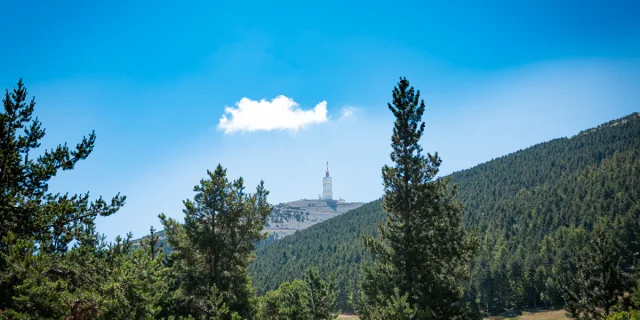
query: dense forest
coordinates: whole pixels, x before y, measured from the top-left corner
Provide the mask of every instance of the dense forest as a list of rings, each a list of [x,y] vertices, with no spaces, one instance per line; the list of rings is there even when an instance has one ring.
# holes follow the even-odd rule
[[[34,154],[45,134],[42,124],[34,114],[36,104],[34,98],[29,102],[26,88],[21,79],[15,88],[4,95],[0,121],[0,319],[62,319],[73,320],[106,319],[332,319],[336,317],[337,289],[335,277],[321,278],[317,269],[311,268],[299,279],[283,283],[280,288],[258,298],[246,270],[258,242],[271,240],[263,230],[274,207],[267,202],[268,191],[262,181],[252,193],[247,192],[242,178],[230,179],[220,164],[193,187],[194,197],[184,201],[184,218],[179,221],[159,215],[164,230],[158,232],[152,227],[148,236],[136,241],[130,232],[125,238],[118,236],[114,242],[106,242],[105,236],[96,232],[96,216],[107,217],[116,213],[126,202],[126,197],[117,194],[109,201],[100,197],[92,201],[88,193],[81,195],[55,194],[48,192],[48,181],[57,174],[74,168],[76,163],[87,158],[95,147],[96,135],[92,132],[73,148],[61,143],[55,148]]]
[[[63,143],[50,150],[38,150],[45,131],[35,114],[35,100],[30,100],[22,80],[4,96],[0,124],[0,319],[217,319],[316,320],[335,319],[340,311],[355,311],[361,320],[476,320],[485,314],[561,305],[572,318],[618,320],[640,318],[640,287],[637,256],[640,250],[640,114],[636,113],[565,139],[555,139],[438,179],[440,155],[422,151],[424,101],[406,78],[401,78],[388,105],[395,119],[391,141],[393,164],[382,166],[383,198],[279,240],[263,230],[270,219],[303,218],[301,211],[279,211],[267,201],[269,193],[262,180],[252,192],[247,191],[242,176],[232,180],[220,163],[193,186],[193,197],[185,200],[182,220],[158,214],[163,230],[150,229],[150,235],[134,241],[130,233],[111,242],[96,231],[96,218],[112,216],[126,203],[126,196],[117,194],[108,200],[90,198],[88,194],[55,194],[48,192],[48,180],[91,155],[97,138],[94,132],[81,139],[74,149]]]
[[[563,300],[554,280],[576,254],[572,248],[585,248],[590,233],[599,217],[607,217],[624,245],[625,258],[632,260],[640,250],[640,114],[636,113],[579,133],[573,137],[557,139],[530,147],[450,175],[451,181],[459,186],[458,197],[464,206],[463,219],[467,226],[476,230],[480,237],[480,247],[472,268],[472,276],[467,288],[467,298],[483,310],[498,312],[508,308],[519,309],[561,304]],[[323,274],[336,273],[340,289],[339,307],[343,310],[352,310],[348,302],[348,295],[354,287],[361,263],[370,263],[372,259],[363,246],[361,238],[364,234],[377,234],[377,225],[386,219],[379,199],[361,207],[257,249],[257,260],[248,268],[260,293],[275,288],[283,281],[299,277],[309,265],[318,266]]]

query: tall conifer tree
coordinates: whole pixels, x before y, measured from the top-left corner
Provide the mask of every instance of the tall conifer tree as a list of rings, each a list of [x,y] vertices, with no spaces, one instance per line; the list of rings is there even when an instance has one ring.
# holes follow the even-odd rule
[[[449,187],[449,179],[436,179],[441,161],[437,153],[424,155],[419,142],[426,128],[422,118],[425,108],[424,101],[420,101],[420,92],[415,90],[405,78],[401,78],[393,93],[393,103],[387,105],[396,119],[393,131],[391,159],[395,166],[384,166],[382,170],[385,193],[383,199],[383,207],[387,214],[387,222],[379,227],[380,238],[364,237],[364,244],[377,258],[374,266],[364,269],[359,295],[356,299],[356,308],[363,319],[379,319],[385,315],[392,297],[404,297],[415,313],[415,319],[453,319],[466,317],[461,301],[463,294],[462,282],[468,277],[468,268],[477,242],[461,225],[462,206],[456,199],[456,186]]]
[[[255,294],[247,274],[247,266],[251,261],[256,243],[266,237],[262,230],[272,209],[267,200],[268,191],[264,187],[263,181],[259,184],[254,194],[245,194],[243,178],[229,182],[224,168],[219,164],[214,172],[208,171],[208,177],[193,188],[196,194],[193,200],[184,200],[184,225],[162,215],[159,215],[167,233],[170,246],[175,249],[175,266],[181,279],[179,292],[187,303],[188,313],[204,315],[206,319],[230,318],[232,313],[236,312],[244,318],[253,317],[255,305]]]

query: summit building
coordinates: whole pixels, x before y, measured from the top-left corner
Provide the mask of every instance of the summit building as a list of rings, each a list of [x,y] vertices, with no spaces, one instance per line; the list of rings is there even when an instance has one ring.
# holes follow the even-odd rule
[[[331,178],[329,173],[328,162],[327,163],[327,167],[325,176],[323,179],[323,187],[322,200],[326,200],[329,201],[333,200],[332,187],[332,178]]]

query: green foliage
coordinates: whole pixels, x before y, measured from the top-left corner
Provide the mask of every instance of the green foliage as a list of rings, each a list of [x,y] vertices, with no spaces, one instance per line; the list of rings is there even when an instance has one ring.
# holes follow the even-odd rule
[[[88,195],[49,194],[48,179],[87,158],[93,149],[96,136],[92,133],[73,148],[61,145],[51,150],[38,150],[45,131],[33,116],[35,101],[27,102],[27,92],[20,80],[15,90],[4,95],[0,125],[0,319],[275,319],[335,319],[337,308],[349,311],[348,293],[364,319],[475,318],[473,310],[495,312],[510,308],[537,308],[566,303],[573,315],[586,318],[639,319],[640,287],[629,295],[633,266],[637,269],[640,240],[640,114],[634,114],[582,132],[573,137],[553,140],[435,180],[440,160],[437,154],[422,156],[418,142],[424,129],[420,118],[425,108],[404,79],[395,91],[392,110],[398,119],[394,131],[392,159],[397,166],[383,168],[386,197],[280,240],[265,238],[262,229],[270,215],[278,219],[307,219],[296,210],[273,213],[262,182],[254,194],[245,194],[242,179],[229,182],[221,165],[195,188],[195,198],[185,201],[185,224],[160,216],[166,230],[155,232],[139,241],[131,242],[131,235],[108,244],[95,230],[95,217],[113,215],[124,203],[125,197],[91,201]],[[478,253],[472,263],[470,280],[463,286],[473,242],[463,228],[476,228],[480,237]],[[365,270],[360,287],[356,285],[362,264]],[[367,250],[359,238],[367,237]],[[258,258],[251,265],[254,249]],[[378,231],[377,224],[387,221]]]
[[[318,270],[310,267],[304,280],[307,288],[308,304],[311,315],[311,319],[316,320],[334,319],[337,318],[338,312],[336,312],[338,290],[335,276],[332,273],[329,277],[329,281],[327,282],[322,279]]]
[[[357,305],[359,315],[368,319],[380,320],[393,319],[402,320],[407,319],[416,319],[418,316],[418,312],[421,311],[420,316],[426,316],[429,312],[429,310],[419,310],[417,306],[412,306],[408,300],[408,292],[401,296],[398,288],[393,288],[393,296],[383,301],[385,304],[371,305],[360,303],[368,297],[358,290],[350,295],[350,303]]]
[[[441,160],[437,153],[424,156],[419,142],[422,137],[425,125],[421,118],[425,109],[424,101],[420,101],[420,92],[414,90],[406,79],[401,79],[393,93],[393,103],[388,106],[396,118],[393,131],[391,159],[396,166],[383,166],[382,173],[385,189],[382,206],[387,214],[386,223],[379,228],[380,238],[366,236],[363,240],[365,245],[377,258],[372,268],[363,268],[360,299],[355,305],[361,319],[371,319],[369,308],[377,309],[381,306],[397,304],[400,300],[393,302],[388,300],[398,295],[393,290],[399,291],[409,305],[413,306],[412,313],[422,319],[456,319],[464,313],[461,304],[464,282],[468,277],[469,266],[476,246],[474,237],[466,232],[461,223],[462,207],[456,198],[457,186],[449,187],[449,178],[434,180],[439,171]],[[387,307],[389,317],[403,319],[410,314]]]
[[[56,256],[37,250],[33,241],[17,239],[11,232],[2,240],[10,246],[8,253],[1,253],[9,268],[0,276],[0,283],[12,278],[24,279],[14,287],[13,305],[4,314],[10,318],[35,317],[39,319],[60,319],[68,316],[83,319],[155,319],[161,312],[160,302],[167,298],[167,287],[160,274],[164,271],[162,264],[162,255],[154,259],[141,250],[130,251],[130,237],[122,241],[118,238],[115,244],[107,245],[97,237],[90,241],[83,241],[63,255]]]
[[[83,195],[54,194],[48,193],[48,180],[61,171],[72,170],[77,162],[87,158],[93,149],[96,137],[94,133],[82,139],[75,149],[70,149],[66,144],[39,153],[40,140],[45,136],[45,132],[37,118],[33,118],[35,107],[35,100],[27,101],[27,91],[21,79],[12,93],[6,92],[3,102],[3,109],[0,113],[0,212],[2,216],[0,220],[0,253],[4,258],[0,259],[0,274],[5,275],[0,290],[0,310],[14,308],[13,296],[17,293],[13,289],[21,286],[24,281],[29,281],[18,273],[7,276],[12,262],[6,260],[10,248],[8,242],[12,239],[30,241],[31,245],[24,244],[24,252],[13,252],[14,255],[31,254],[29,247],[37,247],[41,259],[63,259],[72,241],[82,241],[88,231],[95,227],[94,221],[97,216],[108,216],[116,212],[124,203],[125,197],[115,196],[109,204],[101,198],[90,202],[88,193]]]
[[[560,277],[560,287],[563,293],[567,314],[573,318],[584,319],[604,319],[613,312],[614,308],[622,302],[625,293],[632,289],[631,274],[624,271],[625,266],[620,252],[619,244],[615,243],[616,238],[611,234],[608,222],[604,220],[595,227],[589,246],[575,258],[565,262],[575,264],[575,271],[570,268],[564,268],[568,271]]]
[[[148,251],[152,258],[153,259],[155,258],[158,251],[158,248],[160,244],[160,237],[156,232],[155,228],[152,225],[150,228],[150,232],[149,236],[144,238],[142,242],[143,242],[143,247]]]
[[[607,217],[611,222],[611,227],[622,246],[621,256],[627,264],[633,262],[634,254],[640,252],[640,114],[635,113],[582,132],[570,138],[554,139],[447,176],[458,186],[457,197],[464,206],[462,218],[467,227],[477,229],[480,236],[479,251],[472,265],[472,278],[466,285],[465,300],[474,307],[490,313],[501,313],[510,308],[544,308],[563,304],[562,295],[556,283],[556,277],[563,272],[564,261],[569,261],[576,251],[587,246],[594,226],[600,217]],[[264,246],[256,250],[257,258],[249,269],[259,294],[277,288],[279,283],[302,277],[308,265],[316,265],[323,275],[334,272],[341,290],[338,305],[343,311],[353,311],[347,302],[348,294],[355,289],[353,281],[358,276],[360,264],[371,264],[373,257],[364,248],[360,240],[363,235],[377,236],[376,225],[386,220],[380,201],[378,200]]]
[[[225,319],[229,315],[230,311],[225,302],[225,296],[224,292],[220,292],[215,284],[211,287],[211,291],[208,296],[208,301],[205,302],[206,314],[206,318],[215,319]]]
[[[480,253],[474,262],[472,288],[475,297],[468,296],[483,309],[494,313],[509,308],[534,308],[551,305],[563,305],[563,300],[559,288],[555,285],[557,276],[564,273],[565,264],[582,248],[586,247],[594,226],[602,216],[612,221],[611,227],[622,245],[622,258],[626,261],[632,260],[633,254],[639,252],[640,184],[637,175],[640,170],[640,115],[635,113],[627,117],[610,122],[567,139],[557,139],[452,175],[452,180],[460,185],[459,197],[465,205],[464,219],[468,225],[478,228],[482,237]]]
[[[313,268],[308,268],[304,281],[297,279],[291,282],[283,282],[277,290],[267,292],[260,300],[260,304],[258,318],[266,320],[273,319],[286,320],[284,319],[297,320],[321,320],[336,319],[339,313],[335,312],[337,300],[337,287],[334,276],[330,276],[329,282],[324,281],[317,270]]]
[[[196,194],[193,200],[184,200],[184,223],[182,224],[161,214],[160,218],[168,237],[168,243],[175,250],[172,254],[172,276],[180,280],[175,283],[175,298],[180,306],[180,313],[199,315],[203,315],[208,319],[229,318],[231,313],[237,312],[241,317],[248,318],[255,314],[255,294],[247,274],[246,267],[251,261],[255,243],[266,237],[261,231],[272,208],[266,201],[268,193],[261,181],[255,194],[245,194],[242,177],[234,181],[229,181],[226,176],[226,170],[219,165],[214,172],[208,171],[208,178],[201,180],[200,184],[194,187]]]
[[[265,296],[262,309],[265,309],[259,313],[259,317],[266,320],[271,319],[309,319],[310,315],[310,311],[308,308],[308,302],[307,291],[304,282],[298,279],[297,279],[292,282],[286,282],[282,284],[276,292],[270,292]]]
[[[0,243],[0,308],[4,317],[19,318],[59,319],[67,317],[101,319],[152,319],[159,311],[158,303],[165,292],[163,284],[157,279],[163,268],[159,259],[153,259],[141,252],[130,253],[130,241],[120,239],[113,245],[104,244],[104,238],[95,233],[95,217],[113,215],[124,203],[125,197],[116,195],[109,203],[101,198],[91,202],[88,193],[83,195],[53,194],[48,192],[48,180],[62,171],[73,169],[77,162],[87,158],[94,148],[96,136],[93,132],[72,149],[65,144],[50,150],[38,151],[45,132],[37,118],[33,117],[36,101],[27,102],[27,91],[20,79],[12,93],[6,92],[0,117]]]
[[[412,308],[408,300],[408,293],[401,296],[398,289],[394,287],[394,294],[388,301],[386,299],[387,305],[383,307],[380,313],[379,319],[400,320],[405,320],[414,319],[418,312],[418,307]],[[426,314],[430,314],[430,310],[422,310],[422,312]]]
[[[634,289],[630,297],[631,303],[634,305],[626,311],[620,311],[615,313],[611,315],[606,318],[608,320],[640,320],[640,281],[637,281]]]
[[[384,213],[378,200],[293,234],[276,241],[257,248],[256,252],[257,260],[249,266],[249,271],[255,283],[258,294],[263,295],[268,291],[277,289],[280,284],[286,281],[303,278],[309,266],[316,266],[322,277],[328,277],[331,272],[335,274],[339,289],[338,300],[338,308],[342,310],[353,311],[347,301],[348,294],[353,290],[354,281],[358,276],[360,263],[371,263],[371,257],[359,239],[360,235],[377,233],[376,225],[384,219]]]
[[[607,317],[606,319],[609,320],[640,320],[640,311],[634,310],[629,310],[631,311],[626,311],[618,312],[614,314]]]

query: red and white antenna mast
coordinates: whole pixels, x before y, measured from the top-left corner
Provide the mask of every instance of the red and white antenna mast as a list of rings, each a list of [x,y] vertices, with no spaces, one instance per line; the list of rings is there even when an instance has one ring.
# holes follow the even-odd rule
[[[326,177],[329,177],[328,160],[327,162]]]

